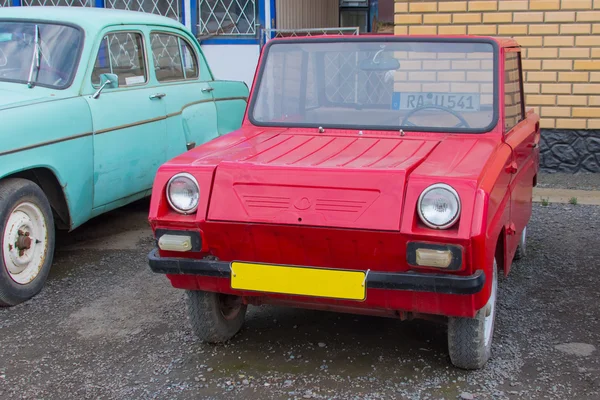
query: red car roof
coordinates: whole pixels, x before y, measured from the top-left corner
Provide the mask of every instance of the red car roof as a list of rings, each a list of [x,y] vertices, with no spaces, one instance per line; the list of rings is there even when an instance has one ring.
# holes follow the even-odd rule
[[[521,47],[515,39],[507,37],[475,36],[477,35],[397,35],[383,34],[369,33],[360,35],[361,38],[367,38],[372,37],[373,39],[390,38],[395,38],[399,37],[406,38],[415,38],[456,39],[482,39],[493,40],[501,47]],[[301,40],[308,37],[316,39],[330,39],[334,36],[355,36],[353,35],[324,35],[283,37],[272,39],[275,40],[288,40],[290,39]]]

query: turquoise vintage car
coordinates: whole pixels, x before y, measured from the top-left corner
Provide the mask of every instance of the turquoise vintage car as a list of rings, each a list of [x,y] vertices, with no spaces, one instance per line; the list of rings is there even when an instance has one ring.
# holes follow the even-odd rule
[[[0,226],[2,230],[0,253],[0,306],[15,305],[32,297],[42,289],[52,263],[55,241],[55,228],[71,230],[93,217],[150,194],[155,173],[161,164],[186,150],[240,127],[248,96],[248,88],[243,82],[215,81],[196,39],[180,23],[164,17],[136,12],[98,9],[50,7],[17,7],[0,9]]]

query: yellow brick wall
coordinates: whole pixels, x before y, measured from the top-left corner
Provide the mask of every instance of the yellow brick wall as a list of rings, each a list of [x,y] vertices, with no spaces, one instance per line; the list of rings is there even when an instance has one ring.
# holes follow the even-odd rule
[[[442,0],[395,0],[395,34],[466,34],[514,37],[523,48],[523,66],[527,108],[534,108],[541,116],[541,126],[547,128],[590,129],[600,129],[600,0],[474,0],[464,1]]]

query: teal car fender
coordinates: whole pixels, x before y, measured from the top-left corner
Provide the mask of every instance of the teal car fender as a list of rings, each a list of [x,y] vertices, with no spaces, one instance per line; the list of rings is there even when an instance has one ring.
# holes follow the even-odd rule
[[[27,174],[40,174],[47,178],[51,172],[62,192],[53,194],[57,200],[63,195],[63,207],[55,206],[55,212],[61,217],[57,224],[62,223],[62,228],[73,229],[89,219],[93,194],[93,150],[92,121],[89,108],[85,100],[79,96],[39,102],[32,104],[0,109],[0,119],[2,123],[0,130],[0,156],[3,160],[0,164],[0,179]],[[49,189],[56,193],[58,188]],[[4,96],[0,90],[0,98]]]
[[[210,84],[214,89],[214,98],[218,116],[217,124],[219,135],[223,135],[237,129],[241,126],[243,118],[247,105],[247,99],[249,95],[249,90],[244,82],[224,81],[215,81]]]

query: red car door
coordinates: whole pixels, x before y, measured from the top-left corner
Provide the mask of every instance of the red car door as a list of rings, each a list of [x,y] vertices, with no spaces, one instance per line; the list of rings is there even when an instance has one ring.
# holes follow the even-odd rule
[[[537,174],[539,163],[539,150],[538,145],[540,137],[539,130],[539,118],[531,113],[525,113],[525,108],[523,92],[523,83],[520,48],[507,48],[504,54],[504,85],[503,85],[505,141],[513,150],[512,162],[509,168],[512,175],[510,186],[510,221],[507,227],[508,238],[507,242],[509,260],[513,257],[519,242],[520,238],[530,219],[532,210],[532,197],[534,181]]]

